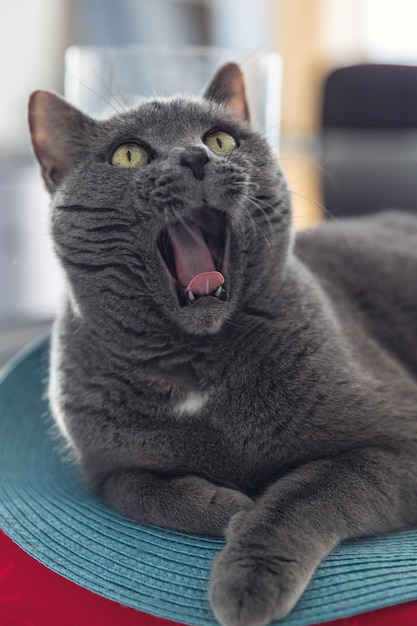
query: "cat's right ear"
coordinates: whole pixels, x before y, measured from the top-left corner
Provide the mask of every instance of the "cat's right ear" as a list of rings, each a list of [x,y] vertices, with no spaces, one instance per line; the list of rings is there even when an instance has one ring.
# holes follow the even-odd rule
[[[249,111],[243,75],[239,67],[236,63],[228,63],[219,69],[204,93],[206,99],[215,101],[223,105],[242,123],[248,125],[249,123]]]
[[[73,161],[82,148],[85,141],[85,135],[87,118],[80,112],[55,94],[40,90],[33,93],[30,97],[28,115],[31,140],[36,157],[41,167],[42,176],[49,191],[53,192],[65,176]]]

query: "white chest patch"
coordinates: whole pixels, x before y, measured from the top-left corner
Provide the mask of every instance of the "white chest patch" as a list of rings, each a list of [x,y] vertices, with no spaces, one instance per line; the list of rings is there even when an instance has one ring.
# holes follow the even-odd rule
[[[190,392],[185,399],[174,407],[174,412],[178,415],[193,415],[199,412],[204,406],[208,399],[208,395],[194,392]]]

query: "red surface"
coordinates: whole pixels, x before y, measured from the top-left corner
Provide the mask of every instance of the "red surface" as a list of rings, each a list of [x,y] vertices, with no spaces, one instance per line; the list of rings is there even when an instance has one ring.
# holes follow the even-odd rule
[[[95,594],[69,581],[50,570],[29,556],[0,531],[0,626],[174,626],[178,623],[155,617],[118,604]],[[326,626],[417,626],[417,602],[412,602],[326,623]]]
[[[124,606],[95,594],[71,582],[50,570],[28,555],[0,531],[0,626],[175,626],[175,622],[154,617]]]

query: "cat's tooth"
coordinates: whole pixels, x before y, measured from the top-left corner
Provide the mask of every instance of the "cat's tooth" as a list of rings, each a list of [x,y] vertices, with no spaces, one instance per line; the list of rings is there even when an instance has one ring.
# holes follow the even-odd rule
[[[187,293],[187,296],[189,301],[193,301],[195,298],[195,297],[192,291],[190,289]]]
[[[220,285],[214,293],[214,296],[218,298],[220,298],[220,295],[221,297],[223,291],[223,287],[221,286]]]

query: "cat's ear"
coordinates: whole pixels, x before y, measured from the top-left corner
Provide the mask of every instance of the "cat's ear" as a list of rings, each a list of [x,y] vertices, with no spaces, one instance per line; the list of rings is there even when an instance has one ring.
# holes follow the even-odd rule
[[[224,104],[229,111],[241,122],[249,125],[249,113],[244,81],[242,73],[238,65],[234,63],[228,63],[219,69],[204,93],[204,98]]]
[[[53,192],[66,175],[73,161],[77,156],[86,140],[86,126],[88,118],[57,95],[46,91],[39,90],[33,93],[30,98],[28,115],[30,132],[32,144],[36,157],[40,164],[42,176],[49,191]]]

